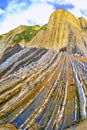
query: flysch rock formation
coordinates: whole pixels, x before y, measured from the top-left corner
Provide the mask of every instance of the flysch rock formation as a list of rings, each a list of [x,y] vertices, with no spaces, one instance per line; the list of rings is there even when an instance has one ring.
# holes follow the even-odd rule
[[[12,47],[9,49],[8,47],[4,52],[0,62],[0,129],[11,130],[15,129],[22,130],[42,130],[40,129],[49,130],[64,130],[78,122],[86,118],[87,108],[86,110],[87,102],[87,66],[87,57],[80,57],[80,55],[70,54],[63,50],[59,51],[58,51],[51,49],[31,47],[27,48],[25,47],[23,48],[18,45]],[[8,124],[10,125],[5,125]]]
[[[83,17],[77,18],[69,12],[64,10],[59,9],[53,13],[50,17],[48,24],[47,24],[42,27],[38,26],[39,25],[33,26],[26,26],[22,25],[6,34],[0,35],[0,130],[17,130],[15,129],[22,130],[65,130],[73,125],[78,123],[87,118],[87,55],[87,21]]]

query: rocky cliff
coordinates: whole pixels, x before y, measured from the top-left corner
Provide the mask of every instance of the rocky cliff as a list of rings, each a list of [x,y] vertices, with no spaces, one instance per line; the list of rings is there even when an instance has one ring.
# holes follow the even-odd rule
[[[55,48],[53,49],[58,50],[64,47],[67,47],[67,50],[70,52],[86,52],[87,48],[87,22],[84,18],[80,18],[78,19],[73,15],[69,12],[64,10],[58,10],[54,12],[50,17],[48,24],[47,29],[43,31],[41,31],[33,38],[29,44],[31,45],[35,45],[48,48]]]

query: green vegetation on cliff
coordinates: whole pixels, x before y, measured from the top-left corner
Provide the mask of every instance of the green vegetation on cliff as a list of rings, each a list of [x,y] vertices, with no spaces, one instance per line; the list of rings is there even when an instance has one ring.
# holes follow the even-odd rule
[[[18,34],[16,34],[16,36],[14,40],[13,39],[13,43],[18,43],[22,40],[24,39],[26,43],[27,42],[31,41],[31,39],[41,30],[46,30],[47,24],[42,27],[38,26],[39,25],[35,26],[27,26],[25,30]]]

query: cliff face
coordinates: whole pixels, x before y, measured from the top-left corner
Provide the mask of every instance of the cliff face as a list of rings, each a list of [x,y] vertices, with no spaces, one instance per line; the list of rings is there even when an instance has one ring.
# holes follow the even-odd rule
[[[78,19],[73,15],[67,11],[63,10],[58,10],[54,12],[50,17],[48,24],[47,29],[43,31],[41,31],[33,38],[29,44],[31,45],[35,45],[48,48],[55,48],[53,49],[58,50],[64,47],[67,47],[67,50],[70,52],[79,52],[81,51],[86,52],[86,48],[87,40],[86,38],[87,34],[86,30],[87,22],[84,18],[80,18]]]
[[[28,42],[37,34],[41,27],[37,25],[35,26],[28,26],[22,25],[14,29],[7,33],[0,36],[0,52],[3,52],[7,47],[16,45],[17,44],[21,45],[23,48],[25,46],[27,42]]]

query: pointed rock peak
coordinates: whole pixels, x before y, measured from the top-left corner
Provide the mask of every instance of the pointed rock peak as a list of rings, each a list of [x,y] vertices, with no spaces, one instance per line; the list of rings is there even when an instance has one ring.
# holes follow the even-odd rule
[[[81,17],[78,18],[78,19],[83,21],[87,21],[83,16]]]
[[[79,22],[78,22],[76,17],[71,13],[68,11],[60,9],[59,9],[55,11],[54,11],[50,17],[49,22],[53,22],[52,21],[59,23],[58,22],[62,23],[61,22],[63,23],[68,22],[66,23],[71,23],[73,26],[73,24],[78,27],[79,26]]]
[[[71,16],[75,18],[76,18],[73,14],[66,10],[60,9],[57,10],[52,13],[52,15],[57,15],[55,14],[59,15],[66,16]]]
[[[80,17],[79,19],[78,17],[78,20],[82,29],[85,31],[87,30],[87,21],[84,17]]]

